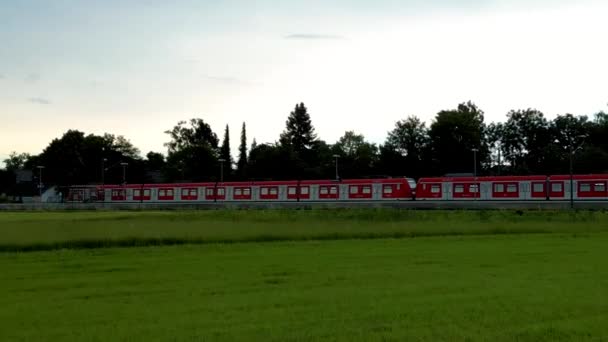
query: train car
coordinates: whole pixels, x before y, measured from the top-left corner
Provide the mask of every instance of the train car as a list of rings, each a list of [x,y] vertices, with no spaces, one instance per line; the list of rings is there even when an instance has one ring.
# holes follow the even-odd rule
[[[608,174],[591,174],[589,175],[576,175],[572,176],[572,183],[570,175],[561,175],[551,176],[550,178],[552,197],[550,198],[568,199],[572,198],[579,201],[590,200],[604,200],[608,199]],[[572,191],[572,196],[570,195]]]
[[[451,177],[421,178],[418,183],[416,191],[416,200],[453,200],[457,201],[468,200],[490,200],[513,201],[549,199],[551,194],[546,191],[552,184],[547,176],[496,176],[494,177]]]
[[[97,186],[83,185],[79,185],[75,186],[70,186],[67,195],[63,201],[70,203],[77,203],[94,202],[103,201],[103,192]]]
[[[329,201],[377,201],[400,200],[413,200],[416,182],[412,179],[408,178],[381,179],[325,180],[283,181],[204,183],[145,184],[111,185],[99,186],[99,197],[106,202],[120,203],[147,202],[153,203],[230,202],[254,202]]]
[[[213,189],[215,183],[171,183],[169,184],[138,184],[116,185],[105,185],[99,187],[104,195],[105,202],[116,203],[143,202],[150,202],[171,203],[200,201],[210,198],[220,197],[224,195],[217,188],[217,195],[210,194],[206,189]]]
[[[547,200],[564,200],[572,198],[576,200],[591,200],[608,199],[608,175],[572,175],[573,182],[571,183],[569,175],[557,175],[555,176],[507,176],[485,177],[451,177],[421,178],[418,183],[416,192],[418,200],[485,200],[524,201]]]

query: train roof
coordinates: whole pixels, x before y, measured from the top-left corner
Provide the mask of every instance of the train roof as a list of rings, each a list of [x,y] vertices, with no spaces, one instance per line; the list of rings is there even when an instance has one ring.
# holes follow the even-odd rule
[[[427,177],[419,179],[419,183],[442,182],[499,182],[520,181],[524,181],[569,180],[571,176],[569,175],[552,175],[550,176],[534,175],[528,176],[500,176],[460,177]],[[608,180],[608,174],[594,174],[582,175],[574,175],[571,177],[575,180]]]
[[[495,181],[499,182],[504,181],[504,182],[513,181],[539,180],[546,180],[548,176],[484,176],[476,177],[468,176],[466,177],[430,177],[422,178],[418,181],[422,183],[435,182],[480,182]]]
[[[142,188],[177,188],[200,187],[231,186],[231,187],[266,186],[279,186],[290,185],[295,186],[299,184],[302,185],[324,185],[347,184],[368,184],[381,183],[386,184],[407,183],[408,178],[384,178],[380,179],[354,179],[332,180],[305,180],[299,181],[295,180],[273,181],[251,181],[229,182],[198,182],[176,183],[146,183],[119,185],[121,184],[109,184],[96,186],[100,188],[110,189],[119,188],[135,189]]]

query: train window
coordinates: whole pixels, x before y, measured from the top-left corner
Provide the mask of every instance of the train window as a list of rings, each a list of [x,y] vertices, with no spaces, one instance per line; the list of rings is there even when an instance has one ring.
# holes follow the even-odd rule
[[[218,195],[220,196],[224,196],[225,194],[225,189],[223,188],[218,188]]]
[[[455,185],[454,188],[454,192],[457,193],[463,193],[464,191],[464,185],[458,184],[460,185]]]
[[[364,186],[362,189],[363,194],[370,194],[371,192],[371,187],[369,186]]]
[[[469,192],[473,193],[477,193],[478,191],[478,184],[471,184],[469,187]]]
[[[195,189],[190,189],[189,192],[190,196],[197,196],[197,190]]]
[[[144,197],[149,196],[150,196],[150,190],[148,189],[142,189],[144,190],[139,189],[135,189],[134,192],[134,196],[142,196],[142,192]]]
[[[580,186],[580,191],[583,192],[590,192],[591,190],[591,185],[587,183],[582,183]]]
[[[436,184],[431,186],[431,193],[440,193],[441,191],[440,185],[436,185]]]
[[[303,187],[300,188],[300,193],[304,195],[307,195],[309,192],[309,187],[307,186]]]
[[[551,188],[552,186],[552,192],[562,192],[563,190],[563,184],[561,183],[552,183]]]
[[[270,195],[277,195],[278,193],[278,189],[276,188],[270,188],[269,190]]]
[[[494,192],[504,192],[504,184],[494,184]]]
[[[507,192],[509,193],[513,193],[517,192],[517,185],[515,184],[508,184],[507,187]]]
[[[214,194],[214,189],[212,188],[206,188],[206,195],[209,196],[213,196]]]
[[[188,189],[182,189],[181,191],[181,195],[184,196],[188,196]]]
[[[288,195],[295,195],[296,193],[296,187],[288,187]]]
[[[263,187],[261,189],[261,195],[268,195],[268,190],[270,189]]]
[[[356,186],[350,186],[349,190],[350,194],[354,194],[358,193],[358,187]]]
[[[234,195],[236,196],[240,196],[242,195],[242,191],[244,191],[240,188],[236,188],[234,191]]]
[[[386,194],[392,194],[393,190],[393,189],[392,185],[384,185],[383,189],[383,193]]]
[[[330,188],[330,194],[337,194],[338,190],[337,187],[333,186],[331,187]]]
[[[166,190],[164,189],[159,189],[158,193],[159,197],[163,197],[166,196]]]
[[[243,191],[243,195],[246,196],[250,196],[251,192],[251,189],[249,188],[244,188]]]
[[[534,183],[533,186],[533,192],[539,193],[540,192],[544,192],[544,184],[542,183]]]
[[[166,192],[166,196],[173,196],[173,189],[167,189],[165,190]]]
[[[594,187],[594,191],[599,192],[604,192],[606,189],[605,183],[596,183]]]
[[[328,194],[328,190],[327,187],[321,187],[320,189],[320,193],[321,195],[325,195]]]

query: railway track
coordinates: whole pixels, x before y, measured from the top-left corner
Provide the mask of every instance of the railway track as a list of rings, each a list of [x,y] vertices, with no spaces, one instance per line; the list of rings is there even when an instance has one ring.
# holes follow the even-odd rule
[[[258,202],[246,201],[181,203],[141,202],[119,203],[37,203],[15,204],[0,204],[0,211],[36,211],[89,210],[207,210],[230,209],[303,209],[360,208],[385,208],[431,210],[455,210],[459,209],[476,210],[506,210],[510,209],[517,210],[568,210],[572,208],[569,200],[529,201],[516,200],[510,201],[483,201],[467,200],[463,201],[453,200],[439,201],[425,200],[423,201],[350,201],[280,202]],[[573,209],[596,210],[608,210],[608,200],[575,200]]]

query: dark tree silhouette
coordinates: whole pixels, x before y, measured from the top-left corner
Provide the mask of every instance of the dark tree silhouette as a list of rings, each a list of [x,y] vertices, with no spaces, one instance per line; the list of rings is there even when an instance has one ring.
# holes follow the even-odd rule
[[[229,180],[232,172],[233,159],[231,154],[230,143],[229,127],[227,124],[225,128],[224,136],[220,150],[220,158],[224,160],[224,179]]]
[[[240,179],[245,179],[247,176],[247,166],[248,162],[247,153],[247,144],[246,129],[246,125],[243,121],[240,140],[239,151],[239,156],[237,164],[237,174]]]
[[[317,138],[312,125],[310,116],[307,109],[302,102],[298,105],[296,105],[294,111],[291,112],[286,122],[286,130],[281,134],[280,141],[282,146],[290,146],[296,153],[301,154],[305,153],[306,150],[310,150],[313,146],[314,142]]]
[[[442,173],[472,173],[474,169],[474,149],[479,150],[476,154],[478,163],[483,164],[488,156],[488,149],[484,142],[484,112],[471,102],[459,104],[457,109],[453,110],[446,110],[439,112],[431,126],[429,133],[432,151],[432,156],[438,164],[438,171]]]
[[[191,119],[188,127],[186,121],[181,121],[171,130],[166,132],[171,138],[170,142],[165,144],[168,148],[168,153],[167,162],[171,169],[166,169],[166,177],[170,180],[176,179],[198,181],[219,179],[219,168],[218,159],[219,151],[218,147],[219,141],[216,134],[212,130],[210,126],[201,119]]]
[[[425,164],[428,160],[429,145],[429,136],[425,123],[415,116],[411,116],[406,119],[397,122],[394,129],[389,133],[385,144],[385,148],[392,149],[403,157],[400,163],[405,163],[404,168],[408,176],[418,177],[425,174],[427,167]]]

